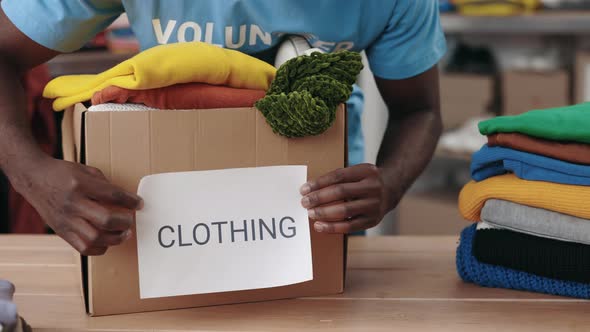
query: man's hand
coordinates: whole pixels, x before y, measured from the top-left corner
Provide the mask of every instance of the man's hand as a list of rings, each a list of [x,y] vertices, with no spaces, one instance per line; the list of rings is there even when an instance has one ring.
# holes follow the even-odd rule
[[[98,169],[78,164],[55,159],[48,157],[35,163],[34,167],[25,171],[25,180],[19,182],[15,188],[32,204],[50,227],[59,235],[83,255],[99,255],[104,254],[109,246],[118,245],[131,236],[131,229],[134,219],[134,211],[141,207],[143,201],[137,195],[127,192],[116,186],[112,185]]]
[[[24,196],[37,210],[49,226],[81,253],[87,255],[96,255],[103,254],[109,246],[119,244],[130,235],[130,228],[133,222],[133,212],[141,206],[141,199],[135,195],[113,185],[96,169],[73,163],[57,160],[42,153],[30,130],[30,125],[25,117],[26,111],[25,94],[20,79],[26,71],[56,56],[57,52],[34,42],[13,25],[0,7],[0,168],[7,176],[16,190]]]
[[[389,109],[388,125],[378,154],[377,163],[378,167],[370,164],[363,164],[337,170],[320,177],[303,185],[301,189],[303,206],[308,209],[310,219],[314,220],[314,227],[317,232],[340,233],[348,233],[370,228],[378,224],[386,213],[396,206],[406,191],[430,161],[442,129],[439,107],[438,70],[435,66],[421,74],[404,80],[387,80],[376,77],[376,82],[381,94]]]
[[[314,228],[317,232],[338,233],[350,233],[370,228],[377,225],[391,208],[389,193],[384,184],[380,169],[371,164],[362,164],[351,167],[339,169],[308,182],[301,187],[301,194],[304,195],[301,202],[303,206],[308,209],[309,218],[315,221]]]

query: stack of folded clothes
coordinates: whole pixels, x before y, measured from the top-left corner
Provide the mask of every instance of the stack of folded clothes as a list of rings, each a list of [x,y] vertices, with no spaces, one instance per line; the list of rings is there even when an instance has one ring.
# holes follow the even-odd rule
[[[338,105],[346,101],[350,96],[353,84],[362,67],[360,53],[345,51],[330,54],[314,53],[294,58],[286,62],[277,70],[272,65],[243,53],[200,42],[160,45],[146,50],[106,71],[96,75],[74,75],[58,77],[47,84],[43,96],[54,100],[53,107],[57,112],[77,103],[91,101],[93,105],[88,111],[111,110],[202,109],[245,107],[257,106],[276,133],[289,137],[296,137],[320,134],[332,125]]]
[[[44,97],[54,99],[53,106],[55,110],[62,110],[79,102],[91,100],[98,103],[111,102],[141,102],[151,107],[162,108],[183,108],[175,105],[184,106],[193,94],[201,97],[205,88],[211,95],[215,90],[226,95],[240,89],[248,91],[257,91],[258,96],[269,88],[277,72],[274,67],[260,60],[237,51],[225,49],[205,43],[193,42],[162,45],[144,51],[104,72],[94,75],[72,75],[59,77],[53,80],[45,87]],[[185,96],[179,99],[180,94]]]
[[[582,298],[590,298],[590,172],[590,102],[566,107],[530,111],[520,115],[499,117],[481,122],[479,126],[481,134],[486,135],[489,142],[473,155],[471,166],[472,181],[462,189],[459,199],[459,208],[464,218],[478,223],[468,227],[462,232],[456,260],[458,272],[463,280],[483,286],[515,289]]]

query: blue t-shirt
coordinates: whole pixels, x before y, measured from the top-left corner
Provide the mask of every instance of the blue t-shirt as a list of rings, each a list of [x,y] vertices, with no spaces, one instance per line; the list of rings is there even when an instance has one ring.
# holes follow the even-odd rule
[[[344,49],[359,51],[365,50],[371,69],[376,76],[386,79],[402,79],[415,76],[429,69],[438,62],[446,50],[445,41],[440,25],[437,0],[214,0],[51,0],[2,0],[1,5],[7,16],[19,30],[36,42],[48,48],[63,52],[69,52],[80,48],[95,35],[125,11],[143,50],[160,44],[195,41],[203,41],[251,54],[260,52],[276,46],[285,35],[301,35],[313,46],[328,52]],[[357,90],[349,102],[349,129],[350,163],[354,164],[363,161],[363,142],[360,124],[360,116],[362,109],[362,94]]]

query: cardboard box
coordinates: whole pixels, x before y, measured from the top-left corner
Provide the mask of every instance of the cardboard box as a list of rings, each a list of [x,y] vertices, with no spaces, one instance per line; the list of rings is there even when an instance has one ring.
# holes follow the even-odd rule
[[[489,106],[493,97],[493,80],[490,76],[466,74],[451,74],[441,73],[440,78],[440,90],[441,108],[443,124],[445,130],[451,129],[459,126],[469,119],[484,114]]]
[[[129,191],[136,192],[139,181],[145,175],[167,172],[219,169],[241,167],[283,165],[308,165],[308,177],[313,178],[345,165],[346,147],[345,106],[340,108],[334,125],[322,135],[295,139],[287,139],[273,133],[260,112],[253,108],[215,109],[182,111],[89,112],[80,104],[66,111],[63,124],[64,157],[68,160],[81,162],[98,168],[114,183]],[[311,231],[313,266],[314,277],[312,281],[281,287],[253,290],[140,300],[139,291],[136,241],[134,237],[122,245],[110,248],[104,256],[83,258],[82,274],[87,311],[94,316],[235,303],[342,293],[344,285],[345,249],[343,236],[322,234]]]
[[[590,101],[590,51],[578,51],[576,54],[576,60],[574,73],[575,77],[575,103],[580,103]]]
[[[565,70],[557,70],[549,72],[515,71],[509,71],[502,73],[502,86],[503,114],[512,115],[523,113],[530,110],[564,106],[570,104],[569,75]]]
[[[406,195],[401,201],[397,208],[398,216],[394,227],[395,234],[404,235],[456,235],[460,233],[462,229],[470,225],[460,215],[457,202],[458,192],[452,191],[433,191],[426,193],[411,193]]]

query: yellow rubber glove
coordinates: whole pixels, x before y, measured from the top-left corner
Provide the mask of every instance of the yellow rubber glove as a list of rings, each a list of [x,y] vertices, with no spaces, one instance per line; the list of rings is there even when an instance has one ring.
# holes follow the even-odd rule
[[[55,100],[53,104],[54,110],[60,111],[79,102],[90,100],[93,94],[109,86],[116,86],[127,89],[138,90],[158,88],[180,83],[198,82],[240,88],[267,90],[276,73],[276,69],[271,65],[243,53],[200,42],[192,42],[161,45],[148,49],[104,72],[94,75],[71,75],[59,77],[49,82],[45,88],[43,96]]]

